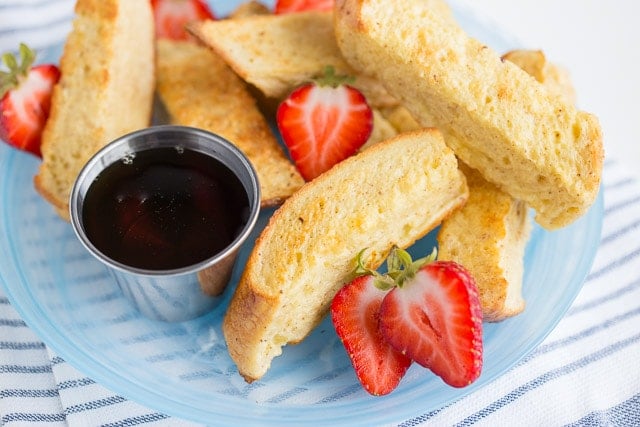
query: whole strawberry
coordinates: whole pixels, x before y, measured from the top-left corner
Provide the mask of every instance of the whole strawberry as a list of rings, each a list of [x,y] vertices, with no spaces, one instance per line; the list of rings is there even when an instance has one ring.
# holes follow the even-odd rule
[[[312,83],[306,84],[296,89],[279,105],[276,115],[276,120],[279,131],[294,163],[305,180],[310,181],[329,169],[334,165],[354,154],[369,138],[373,125],[373,113],[362,93],[348,84],[349,78],[336,75],[332,67],[327,67],[324,76]]]
[[[275,5],[274,12],[277,14],[281,14],[314,10],[319,11],[332,11],[334,6],[334,0],[277,0]]]
[[[151,4],[153,9],[157,38],[166,38],[174,40],[189,40],[190,37],[185,28],[186,24],[192,21],[209,19],[214,20],[215,16],[207,4],[204,0],[151,0]]]
[[[7,53],[2,56],[2,61],[8,71],[0,71],[0,139],[17,148],[41,157],[41,138],[44,127],[49,115],[53,88],[60,78],[60,72],[57,66],[52,64],[46,64],[33,66],[36,54],[24,44],[19,47],[20,61],[16,59],[14,55]]]

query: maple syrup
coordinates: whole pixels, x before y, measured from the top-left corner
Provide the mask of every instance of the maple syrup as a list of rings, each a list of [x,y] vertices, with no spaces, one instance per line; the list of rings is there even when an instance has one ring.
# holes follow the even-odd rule
[[[169,270],[189,266],[210,258],[232,243],[247,222],[249,214],[249,197],[238,177],[219,160],[194,150],[171,147],[161,147],[138,152],[110,165],[97,176],[90,186],[85,197],[82,212],[82,219],[87,237],[99,251],[113,260],[132,267],[150,270]]]

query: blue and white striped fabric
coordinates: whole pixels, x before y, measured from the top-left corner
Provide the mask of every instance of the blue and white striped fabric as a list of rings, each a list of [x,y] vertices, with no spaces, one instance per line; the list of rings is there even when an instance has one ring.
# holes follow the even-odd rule
[[[640,321],[640,181],[627,172],[621,164],[610,160],[605,163],[604,181],[605,209],[602,238],[597,258],[580,294],[564,318],[542,344],[508,372],[487,386],[445,407],[402,422],[400,426],[439,425],[503,425],[640,426]],[[111,392],[76,370],[49,350],[32,332],[14,310],[4,296],[0,295],[0,415],[2,425],[11,426],[36,424],[86,426],[100,425],[119,426],[142,425],[193,425],[127,400]]]
[[[0,0],[0,52],[14,51],[21,42],[27,43],[32,48],[38,50],[62,42],[71,28],[71,21],[73,16],[74,0]],[[56,58],[38,58],[42,60],[52,60]]]

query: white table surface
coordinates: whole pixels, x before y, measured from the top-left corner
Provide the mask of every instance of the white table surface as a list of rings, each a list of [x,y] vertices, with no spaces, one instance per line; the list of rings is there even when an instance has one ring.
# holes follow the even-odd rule
[[[640,162],[640,46],[640,2],[636,0],[520,0],[511,2],[503,0],[461,0],[463,4],[494,20],[499,26],[522,42],[524,48],[542,49],[549,60],[560,64],[569,70],[577,92],[579,108],[594,113],[599,117],[603,130],[606,156],[617,159],[627,164],[636,175],[640,177],[640,170],[634,166]]]

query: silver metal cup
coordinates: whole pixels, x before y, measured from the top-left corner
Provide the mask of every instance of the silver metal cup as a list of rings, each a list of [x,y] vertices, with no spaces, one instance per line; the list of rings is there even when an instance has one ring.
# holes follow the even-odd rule
[[[232,144],[220,136],[199,129],[181,126],[164,125],[152,127],[125,135],[111,142],[92,157],[78,175],[70,194],[70,214],[72,227],[80,241],[94,257],[105,264],[124,294],[142,314],[152,319],[174,322],[192,319],[208,312],[217,305],[228,282],[240,247],[255,226],[260,207],[260,188],[256,172],[244,154]],[[82,211],[86,194],[93,181],[108,166],[137,152],[162,147],[181,147],[203,153],[217,159],[235,173],[240,180],[248,196],[250,210],[245,226],[228,246],[208,259],[193,265],[170,270],[150,270],[132,267],[112,259],[97,249],[87,236],[84,228]]]

